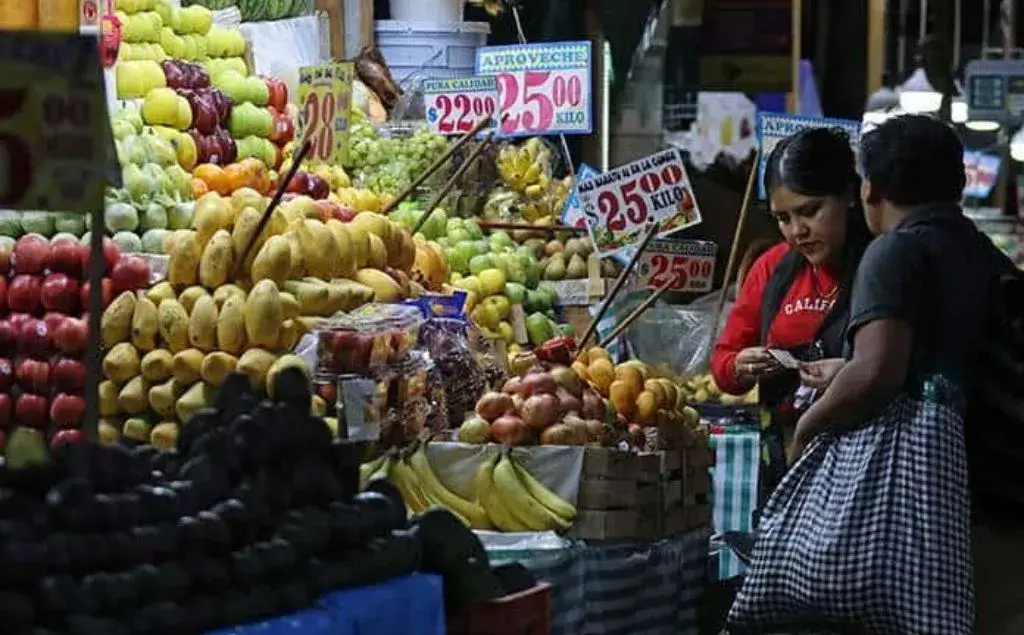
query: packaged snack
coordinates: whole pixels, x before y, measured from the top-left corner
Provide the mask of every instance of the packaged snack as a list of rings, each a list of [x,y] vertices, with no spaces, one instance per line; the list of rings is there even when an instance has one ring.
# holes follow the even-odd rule
[[[477,400],[487,390],[487,379],[471,347],[468,333],[469,325],[463,319],[447,318],[435,318],[427,321],[420,330],[420,343],[429,354],[441,375],[444,388],[445,402],[448,413],[448,425],[454,427],[460,426],[466,416],[473,411]]]
[[[362,373],[374,368],[399,361],[406,356],[417,340],[420,328],[424,321],[421,311],[415,306],[374,303],[324,321],[317,329],[317,358],[318,372],[339,373]]]

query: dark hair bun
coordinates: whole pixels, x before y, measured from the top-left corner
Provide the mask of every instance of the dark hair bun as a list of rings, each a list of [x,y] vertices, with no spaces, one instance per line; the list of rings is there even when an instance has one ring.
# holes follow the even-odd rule
[[[840,127],[816,127],[802,129],[779,142],[770,155],[765,175],[765,189],[769,191],[781,186],[798,193],[810,196],[850,196],[858,185],[854,155],[848,134]]]

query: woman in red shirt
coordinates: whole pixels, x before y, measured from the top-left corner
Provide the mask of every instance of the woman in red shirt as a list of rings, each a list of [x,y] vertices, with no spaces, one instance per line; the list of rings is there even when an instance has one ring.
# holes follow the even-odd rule
[[[834,128],[808,128],[779,141],[769,157],[764,179],[772,213],[785,240],[758,257],[747,275],[712,354],[711,371],[718,386],[725,392],[743,395],[759,383],[761,404],[771,409],[773,427],[785,431],[794,424],[792,398],[800,384],[797,372],[783,369],[767,349],[783,349],[805,361],[842,356],[843,336],[848,316],[849,291],[859,260],[871,237],[860,206],[858,177],[849,138],[842,130]],[[764,484],[771,489],[770,476]]]

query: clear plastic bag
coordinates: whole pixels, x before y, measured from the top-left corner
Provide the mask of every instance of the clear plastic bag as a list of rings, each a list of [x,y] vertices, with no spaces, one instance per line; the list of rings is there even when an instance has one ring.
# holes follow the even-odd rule
[[[714,318],[715,306],[686,307],[658,304],[642,314],[626,333],[631,349],[635,356],[668,376],[688,376],[706,372],[713,346],[711,327]]]
[[[434,318],[426,321],[420,330],[420,343],[424,350],[428,352],[440,375],[443,384],[445,402],[448,414],[448,426],[458,427],[473,410],[478,399],[486,391],[488,384],[486,376],[471,345],[467,322],[457,318]]]

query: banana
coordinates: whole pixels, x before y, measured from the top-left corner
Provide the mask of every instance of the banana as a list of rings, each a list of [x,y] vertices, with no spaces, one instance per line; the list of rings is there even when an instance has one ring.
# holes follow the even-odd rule
[[[494,489],[500,493],[502,502],[507,504],[509,511],[524,524],[534,531],[544,531],[556,529],[565,531],[571,527],[571,523],[555,514],[542,505],[537,499],[530,495],[516,473],[513,464],[504,453],[493,471]]]
[[[416,514],[427,510],[430,504],[416,482],[416,478],[408,464],[400,456],[389,460],[389,478],[399,490],[408,507]]]
[[[510,513],[501,500],[498,494],[494,489],[493,478],[493,473],[500,457],[496,456],[486,460],[479,468],[474,478],[479,502],[484,509],[495,527],[504,532],[515,532],[530,531],[530,528],[526,526]]]
[[[511,458],[509,460],[512,464],[519,479],[528,493],[542,505],[557,516],[567,522],[571,522],[577,515],[577,509],[546,487],[530,474],[522,465]]]
[[[364,489],[371,479],[372,480],[386,463],[387,455],[382,455],[372,460],[361,464],[359,469],[360,475],[360,490]]]
[[[409,464],[413,472],[418,478],[418,483],[429,500],[448,509],[461,518],[467,520],[466,524],[475,529],[488,529],[492,526],[485,511],[480,505],[464,499],[445,487],[437,476],[429,462],[425,450],[425,442],[409,457]]]

